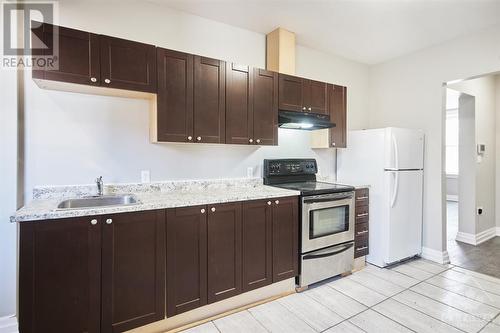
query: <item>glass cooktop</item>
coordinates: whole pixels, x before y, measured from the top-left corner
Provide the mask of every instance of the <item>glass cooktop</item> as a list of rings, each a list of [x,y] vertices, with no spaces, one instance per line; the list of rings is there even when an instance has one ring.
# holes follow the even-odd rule
[[[308,195],[323,194],[345,192],[354,191],[354,187],[347,185],[338,184],[322,182],[312,181],[306,181],[302,182],[295,182],[276,184],[272,185],[281,188],[300,191],[302,195]]]

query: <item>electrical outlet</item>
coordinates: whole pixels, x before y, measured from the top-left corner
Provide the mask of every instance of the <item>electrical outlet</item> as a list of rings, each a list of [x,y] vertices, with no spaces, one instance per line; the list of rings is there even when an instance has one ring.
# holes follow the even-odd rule
[[[248,167],[247,170],[247,178],[252,178],[254,173],[254,168],[252,167]]]
[[[482,215],[483,213],[483,207],[477,207],[477,215]]]
[[[141,173],[141,182],[144,183],[150,183],[151,179],[150,178],[150,171],[148,170],[142,170]]]

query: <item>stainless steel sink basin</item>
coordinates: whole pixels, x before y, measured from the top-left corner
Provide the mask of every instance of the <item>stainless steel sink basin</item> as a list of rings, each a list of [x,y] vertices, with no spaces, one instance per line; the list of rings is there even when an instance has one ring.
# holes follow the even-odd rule
[[[108,195],[88,197],[81,198],[69,199],[63,201],[58,204],[57,209],[77,209],[98,207],[121,206],[138,204],[139,202],[136,196],[129,194],[124,195]]]

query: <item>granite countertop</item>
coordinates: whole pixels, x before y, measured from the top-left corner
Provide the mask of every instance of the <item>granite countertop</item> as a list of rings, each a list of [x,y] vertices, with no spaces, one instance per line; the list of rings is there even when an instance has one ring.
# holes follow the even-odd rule
[[[95,185],[38,187],[34,189],[33,200],[16,212],[11,218],[11,222],[18,222],[110,214],[128,212],[170,208],[253,200],[301,195],[299,191],[287,190],[261,184],[263,179],[233,179],[235,180],[178,181],[141,184],[125,184],[105,185],[104,194],[135,194],[139,200],[138,204],[122,206],[58,210],[57,206],[62,200],[87,196],[95,194]]]

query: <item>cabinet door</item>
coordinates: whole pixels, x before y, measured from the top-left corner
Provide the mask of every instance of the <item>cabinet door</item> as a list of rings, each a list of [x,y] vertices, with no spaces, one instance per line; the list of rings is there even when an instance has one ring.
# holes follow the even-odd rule
[[[328,94],[327,83],[316,81],[310,80],[306,80],[307,82],[304,89],[305,91],[304,105],[307,107],[307,112],[317,113],[322,114],[328,114]]]
[[[158,48],[157,53],[158,77],[157,110],[157,117],[156,121],[158,141],[171,142],[189,142],[193,140],[193,56],[185,53]]]
[[[243,66],[232,63],[227,63],[226,74],[226,136],[225,143],[234,144],[249,144],[254,142],[251,114],[251,107],[253,89],[251,83],[252,78],[248,66]]]
[[[20,223],[19,302],[19,332],[42,333],[50,332],[57,333],[78,333],[83,332],[96,333],[100,332],[101,284],[101,225],[96,219],[94,224],[90,222],[95,218],[89,217],[46,221],[26,222]]]
[[[149,211],[126,213],[103,217],[102,277],[102,319],[101,332],[121,332],[163,319],[165,315],[165,210]]]
[[[205,206],[192,207],[171,209],[167,209],[167,318],[201,306],[207,304],[207,216]]]
[[[253,129],[253,139],[256,144],[265,145],[278,145],[278,139],[278,73],[256,68],[253,71],[253,100],[251,113]]]
[[[279,74],[279,109],[282,110],[293,111],[298,112],[303,111],[304,103],[303,88],[304,79],[301,78],[283,74]]]
[[[329,85],[329,109],[331,121],[336,124],[336,127],[330,129],[330,142],[332,147],[341,148],[345,148],[346,146],[347,126],[346,122],[347,112],[346,99],[347,101],[347,88],[342,86],[334,85]]]
[[[33,45],[40,46],[40,41],[49,48],[43,51],[43,55],[51,55],[54,51],[54,37],[58,42],[58,55],[53,67],[49,66],[39,69],[33,69],[33,78],[59,81],[71,83],[94,85],[99,86],[100,82],[99,40],[99,36],[94,34],[78,30],[55,26],[44,23],[37,28],[33,29],[32,38]]]
[[[289,278],[294,277],[298,275],[298,260],[299,256],[298,249],[298,201],[297,197],[289,197],[285,198],[275,199],[273,203],[273,282],[275,282]]]
[[[242,236],[241,229],[241,203],[230,203],[226,204],[209,205],[208,218],[208,303],[212,303],[241,293],[241,240]]]
[[[194,133],[196,142],[205,143],[225,143],[225,62],[219,60],[207,58],[199,56],[194,56]]]
[[[242,270],[243,290],[244,292],[272,284],[272,201],[268,200],[259,200],[257,201],[251,201],[243,203],[242,226]]]
[[[155,46],[127,40],[100,35],[101,73],[101,86],[137,91],[156,93],[157,88],[156,53]]]

